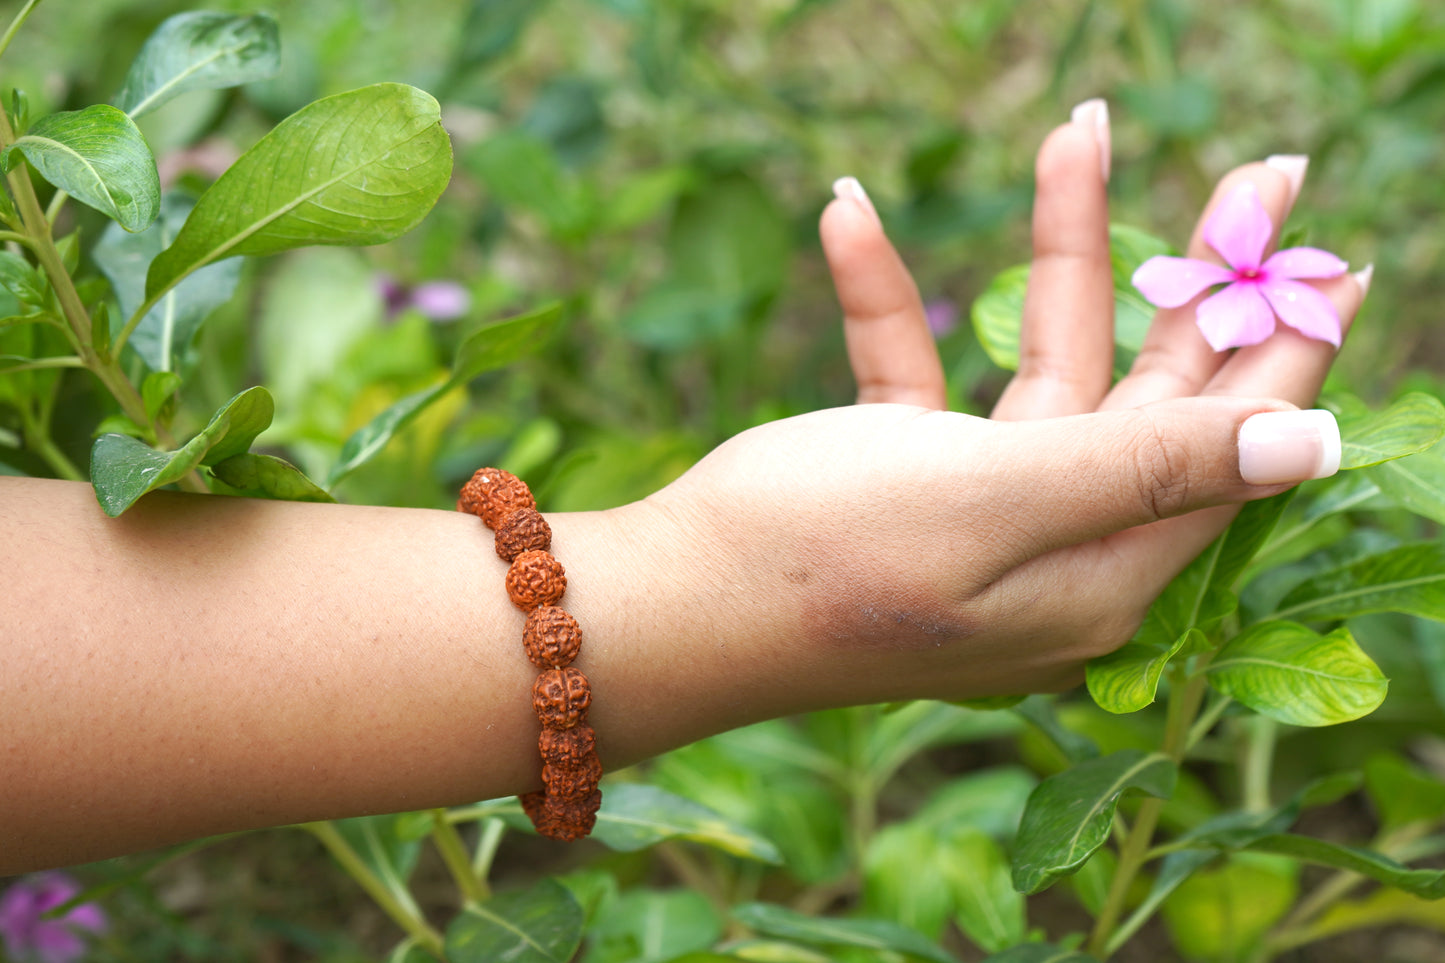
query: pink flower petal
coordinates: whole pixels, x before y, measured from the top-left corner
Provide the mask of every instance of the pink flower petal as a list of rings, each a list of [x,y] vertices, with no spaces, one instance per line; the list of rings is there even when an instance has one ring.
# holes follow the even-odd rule
[[[1259,267],[1273,231],[1273,226],[1253,184],[1243,184],[1224,198],[1206,222],[1203,232],[1204,239],[1231,267],[1242,271]]]
[[[1262,293],[1281,321],[1303,334],[1339,347],[1342,340],[1342,326],[1337,310],[1331,301],[1317,289],[1297,281],[1284,279],[1271,281],[1262,286]]]
[[[1267,259],[1262,267],[1263,271],[1275,278],[1329,278],[1344,274],[1348,269],[1348,264],[1337,256],[1321,249],[1306,247],[1296,247],[1277,252]]]
[[[1233,280],[1233,274],[1226,268],[1196,259],[1160,256],[1156,256],[1144,262],[1133,275],[1132,282],[1146,300],[1157,307],[1171,308],[1183,305],[1211,286]]]
[[[1199,329],[1212,348],[1217,351],[1260,343],[1269,337],[1275,329],[1275,315],[1255,283],[1234,283],[1208,298],[1199,305],[1196,318]]]

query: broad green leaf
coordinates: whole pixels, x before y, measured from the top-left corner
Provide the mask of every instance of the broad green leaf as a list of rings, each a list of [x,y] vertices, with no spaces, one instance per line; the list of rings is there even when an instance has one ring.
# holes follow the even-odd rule
[[[1410,392],[1394,402],[1387,410],[1356,419],[1345,419],[1341,427],[1342,454],[1341,469],[1361,468],[1424,451],[1434,446],[1445,434],[1445,406],[1433,396],[1420,392]]]
[[[704,896],[691,890],[632,889],[610,901],[587,928],[588,963],[670,963],[683,955],[706,951],[721,937],[723,926],[717,912]]]
[[[561,304],[551,304],[514,318],[481,328],[472,334],[459,346],[451,375],[445,382],[407,396],[396,402],[351,435],[344,444],[337,461],[329,474],[327,483],[332,486],[378,453],[394,435],[412,421],[426,408],[454,388],[488,371],[503,367],[542,347],[563,319]]]
[[[147,492],[175,481],[202,465],[211,465],[247,451],[251,443],[270,423],[274,410],[273,400],[264,388],[257,386],[236,395],[214,415],[206,427],[177,451],[160,452],[136,439],[120,434],[103,434],[92,447],[91,480],[101,507],[111,517],[118,516]]]
[[[971,310],[971,318],[976,337],[993,363],[1004,370],[1017,371],[1019,360],[1019,333],[1030,268],[1025,264],[1009,268],[996,275],[985,290],[974,301]]]
[[[1412,869],[1376,852],[1337,844],[1314,838],[1292,834],[1278,834],[1256,841],[1249,846],[1250,850],[1288,856],[1304,862],[1355,872],[1385,884],[1428,899],[1445,898],[1445,869]]]
[[[1382,753],[1367,760],[1365,767],[1365,784],[1368,795],[1380,817],[1381,831],[1388,832],[1416,823],[1437,824],[1445,820],[1445,782],[1419,769],[1394,753]]]
[[[372,245],[396,238],[417,224],[433,206],[451,178],[451,151],[435,99],[414,88],[388,82],[320,99],[287,118],[243,155],[202,197],[172,245],[153,260],[147,279],[147,299],[159,297],[188,274],[212,262],[233,256],[269,254],[313,244]]]
[[[1014,707],[1012,711],[1029,722],[1048,738],[1070,762],[1082,762],[1099,756],[1099,748],[1089,737],[1069,729],[1060,722],[1055,711],[1052,697],[1035,694]]]
[[[703,805],[649,785],[622,783],[607,785],[592,837],[612,849],[625,852],[639,850],[669,839],[682,839],[701,844],[739,857],[776,864],[781,862],[781,855],[771,842],[743,826],[730,822]]]
[[[881,920],[843,919],[802,914],[774,904],[748,903],[734,908],[733,915],[742,924],[761,934],[826,947],[850,947],[878,951],[892,951],[938,963],[957,963],[955,957],[918,933],[897,924]]]
[[[149,418],[154,422],[182,384],[181,377],[173,372],[157,372],[153,371],[143,380],[141,392],[144,408]]]
[[[1012,886],[1009,860],[999,845],[987,835],[975,829],[963,828],[939,842],[937,858],[941,858],[945,875],[956,905],[955,920],[966,935],[984,951],[998,951],[1022,941],[1026,933],[1025,898]],[[917,866],[928,865],[926,859]]]
[[[1076,765],[1041,782],[1031,795],[1023,814],[1014,852],[1013,884],[1020,892],[1032,894],[1040,891],[1059,878],[1076,871],[1107,838],[1120,795],[1131,788],[1165,799],[1172,795],[1177,774],[1176,766],[1166,755],[1127,749]]]
[[[960,827],[974,828],[1000,839],[1012,837],[1017,831],[1020,817],[1028,797],[1039,781],[1034,775],[1022,767],[1009,765],[986,768],[954,778],[931,793],[911,821],[939,836]]]
[[[144,44],[114,100],[115,106],[135,119],[189,90],[225,88],[268,78],[278,73],[281,64],[279,30],[275,20],[266,14],[242,16],[206,11],[180,13],[164,21]]]
[[[238,260],[209,265],[188,277],[151,308],[134,329],[128,343],[152,371],[175,371],[204,320],[215,310],[230,299],[239,281],[241,264]],[[131,316],[144,302],[147,270],[154,258],[174,240],[195,204],[183,196],[172,194],[163,199],[158,219],[144,231],[129,234],[115,225],[109,226],[92,252],[95,262],[110,281],[125,317]]]
[[[869,840],[862,859],[862,912],[869,916],[887,919],[914,930],[933,940],[939,939],[955,905],[953,894],[943,881],[949,861],[957,857],[955,847],[947,846],[936,829],[916,819],[884,825]]]
[[[1199,869],[1218,858],[1215,852],[1196,850],[1184,850],[1171,853],[1164,859],[1147,894],[1126,920],[1115,929],[1105,948],[1106,957],[1111,956],[1132,937],[1134,933],[1148,921],[1163,902],[1184,882]]]
[[[569,963],[581,942],[585,918],[581,908],[568,890],[555,880],[545,879],[529,890],[501,893],[479,904],[468,905],[453,920],[446,931],[446,953],[451,963],[493,963],[504,960],[514,963]]]
[[[20,255],[8,251],[0,250],[0,286],[8,290],[19,302],[39,306],[44,306],[47,285],[38,272]]]
[[[1187,643],[1202,648],[1206,643],[1206,637],[1197,629],[1191,628],[1166,648],[1133,641],[1110,654],[1090,661],[1086,668],[1086,680],[1089,693],[1096,703],[1107,711],[1118,714],[1140,711],[1155,701],[1158,683],[1167,664]]]
[[[240,495],[280,500],[330,503],[336,500],[290,462],[271,455],[244,453],[229,457],[211,466],[211,474]]]
[[[1198,871],[1182,882],[1164,902],[1162,915],[1180,952],[1190,959],[1231,960],[1245,958],[1249,950],[1291,907],[1298,891],[1298,868],[1285,861],[1246,854],[1232,857],[1220,868]]]
[[[1445,622],[1445,541],[1402,546],[1363,558],[1348,565],[1311,577],[1286,594],[1271,618],[1315,621],[1343,619],[1376,612],[1399,612]]]
[[[1445,526],[1445,454],[1437,449],[1382,463],[1368,468],[1363,474],[1377,485],[1379,490],[1398,505]]]
[[[1207,669],[1212,687],[1273,719],[1299,726],[1325,726],[1360,718],[1378,707],[1386,695],[1388,682],[1373,661],[1361,650],[1346,627],[1322,636],[1305,626],[1291,622],[1273,621],[1254,625],[1225,645]]]
[[[8,169],[17,150],[51,184],[116,221],[127,231],[140,232],[156,217],[160,203],[160,186],[155,161],[145,140],[133,121],[116,107],[97,105],[77,111],[58,113],[41,118],[0,158]]]
[[[1028,943],[1011,948],[987,957],[982,963],[1096,963],[1095,958],[1078,951],[1050,944],[1036,943]]]

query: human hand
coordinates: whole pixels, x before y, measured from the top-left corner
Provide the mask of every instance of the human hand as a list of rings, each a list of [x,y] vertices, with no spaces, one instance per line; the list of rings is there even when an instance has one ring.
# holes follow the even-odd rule
[[[1113,305],[1106,192],[1107,126],[1099,103],[1048,136],[1038,155],[1033,267],[1023,318],[1020,367],[988,421],[944,411],[944,377],[915,285],[862,193],[846,183],[822,217],[822,236],[839,294],[860,401],[882,403],[825,411],[763,426],[733,439],[652,500],[715,521],[720,554],[749,575],[745,596],[793,620],[786,632],[815,649],[831,702],[921,696],[964,697],[1062,688],[1079,681],[1085,662],[1128,641],[1159,591],[1230,522],[1238,503],[1275,494],[1317,473],[1324,456],[1316,427],[1285,423],[1294,438],[1241,455],[1238,433],[1248,417],[1311,404],[1335,355],[1334,347],[1282,328],[1264,343],[1227,354],[1212,352],[1194,324],[1194,303],[1159,312],[1131,371],[1112,387]],[[1239,168],[1223,178],[1203,217],[1239,183],[1253,183],[1275,226],[1283,222],[1299,191],[1304,159],[1283,157]],[[1314,282],[1336,305],[1346,329],[1360,305],[1368,275]],[[1187,253],[1213,259],[1197,230]]]

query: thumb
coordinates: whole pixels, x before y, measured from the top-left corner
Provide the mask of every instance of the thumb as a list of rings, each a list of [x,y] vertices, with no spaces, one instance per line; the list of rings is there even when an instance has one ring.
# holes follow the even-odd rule
[[[1330,476],[1338,470],[1342,451],[1334,415],[1324,410],[1297,410],[1283,401],[1220,396],[1171,400],[1138,408],[1000,425],[1003,441],[989,455],[1008,459],[1022,518],[1031,519],[1035,546],[1047,550],[1093,539],[1132,527],[1215,505],[1240,503],[1276,494],[1304,480]]]

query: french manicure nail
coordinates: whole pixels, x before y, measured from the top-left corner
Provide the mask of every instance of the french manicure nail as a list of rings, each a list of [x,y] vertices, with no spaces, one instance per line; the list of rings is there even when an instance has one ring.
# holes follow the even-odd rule
[[[1331,476],[1339,470],[1342,454],[1340,434],[1334,414],[1324,409],[1262,412],[1244,420],[1238,434],[1239,468],[1244,481],[1254,485],[1275,485]]]
[[[1373,263],[1370,263],[1360,270],[1351,274],[1351,276],[1357,284],[1360,290],[1362,298],[1367,295],[1371,284],[1374,268]]]
[[[1264,163],[1268,166],[1284,174],[1288,181],[1290,189],[1290,200],[1291,206],[1296,200],[1301,190],[1309,162],[1308,155],[1288,155],[1280,154],[1267,157]]]
[[[1110,122],[1107,102],[1101,98],[1095,98],[1077,104],[1071,112],[1071,122],[1090,129],[1094,135],[1100,151],[1101,171],[1105,182],[1109,181],[1111,169],[1111,143]]]
[[[846,176],[837,179],[833,184],[833,190],[836,197],[845,200],[851,200],[860,205],[881,228],[882,223],[877,211],[868,195],[856,177]]]

